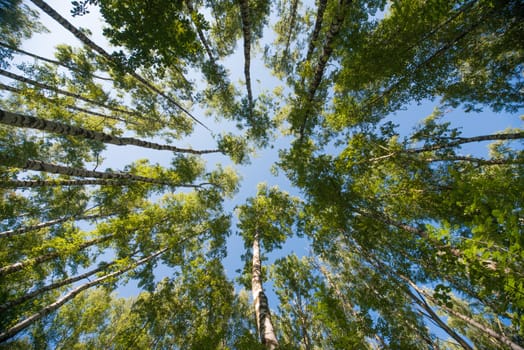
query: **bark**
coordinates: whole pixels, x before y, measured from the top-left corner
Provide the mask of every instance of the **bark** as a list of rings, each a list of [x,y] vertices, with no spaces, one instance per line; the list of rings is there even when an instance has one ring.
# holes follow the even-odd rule
[[[209,43],[204,33],[200,27],[193,21],[194,26],[198,36],[207,54],[210,61],[215,65],[216,65],[216,59],[214,56]],[[192,1],[193,0],[185,0],[184,2],[190,12],[191,13],[195,13],[197,12],[194,7]]]
[[[0,188],[33,188],[42,187],[75,186],[93,185],[110,186],[127,186],[139,180],[117,179],[102,179],[75,179],[71,180],[61,179],[37,180],[8,180],[0,182]],[[191,188],[202,188],[209,185],[215,186],[214,184],[206,182],[205,183],[193,184],[165,184],[165,186]]]
[[[0,183],[0,187],[9,188],[29,188],[48,187],[71,186],[97,185],[108,186],[123,186],[128,185],[132,182],[123,180],[99,179],[75,179],[71,180],[61,179],[48,179],[44,180],[7,180]]]
[[[469,325],[483,332],[513,350],[524,350],[524,348],[518,344],[514,343],[511,339],[502,334],[498,333],[489,327],[480,323],[472,318],[444,305],[439,305],[444,311],[450,315],[460,319]],[[422,295],[423,295],[434,304],[438,305],[438,303],[434,298],[425,291],[419,287],[407,277],[399,274],[399,277],[406,281],[412,288]]]
[[[322,27],[324,13],[327,5],[327,0],[319,0],[319,4],[317,8],[317,12],[316,17],[314,28],[310,39],[307,53],[306,57],[306,61],[309,61],[311,58]]]
[[[35,59],[54,64],[55,65],[61,66],[73,71],[85,74],[86,73],[97,79],[107,81],[113,81],[113,79],[106,77],[99,76],[82,70],[72,66],[67,65],[59,61],[43,57],[21,49],[17,48],[6,43],[0,41],[0,46],[2,46],[19,53],[35,58]]]
[[[425,146],[420,148],[408,149],[404,151],[407,153],[419,153],[433,151],[445,148],[449,148],[468,143],[487,141],[502,140],[507,140],[524,139],[524,131],[520,132],[499,134],[493,134],[477,136],[473,137],[461,138],[454,139],[454,140],[447,143],[433,145],[429,146]]]
[[[97,273],[102,271],[115,264],[115,261],[110,263],[104,263],[96,268],[79,275],[61,280],[47,285],[33,291],[25,294],[17,298],[0,305],[0,313],[10,308],[14,307],[32,299],[46,292],[65,286],[89,277]]]
[[[35,225],[27,226],[16,229],[0,232],[0,238],[6,238],[14,236],[23,234],[29,232],[39,230],[43,228],[51,226],[71,220],[91,220],[99,218],[108,217],[114,214],[94,214],[92,215],[86,215],[74,216],[76,215],[61,218],[40,223]]]
[[[98,285],[109,279],[120,275],[141,265],[146,263],[162,254],[168,250],[168,248],[164,248],[146,257],[135,262],[127,267],[96,279],[75,288],[51,304],[45,307],[38,312],[26,318],[7,330],[0,334],[0,343],[13,337],[17,334],[33,324],[40,319],[54,311],[72,299],[77,295],[83,291]]]
[[[339,0],[339,9],[332,21],[326,35],[325,42],[322,49],[322,52],[318,60],[314,75],[308,89],[307,104],[310,105],[313,103],[316,93],[321,83],[327,63],[331,57],[334,47],[334,42],[342,26],[345,16],[346,9],[352,0]],[[304,135],[307,120],[310,113],[305,113],[301,126],[299,128],[299,136],[301,140]]]
[[[215,153],[219,153],[221,150],[197,150],[181,148],[174,146],[156,143],[129,137],[120,137],[100,132],[89,130],[81,127],[68,125],[63,123],[5,111],[0,109],[0,123],[12,126],[36,129],[68,136],[75,136],[121,146],[128,145],[159,150],[166,150],[179,153],[199,154]]]
[[[81,112],[87,114],[108,119],[116,120],[127,124],[136,125],[140,125],[135,122],[128,121],[124,119],[113,116],[111,116],[96,112],[72,105],[65,105],[65,108],[75,111]],[[8,91],[19,94],[23,94],[23,90],[10,86],[0,83],[0,89]],[[58,100],[42,96],[44,98],[54,103],[62,103]]]
[[[445,156],[447,157],[429,158],[424,159],[424,161],[429,162],[452,162],[456,161],[476,163],[480,166],[481,165],[505,165],[518,164],[522,164],[523,160],[515,159],[486,159],[464,156]]]
[[[291,0],[290,17],[289,22],[289,28],[288,35],[287,35],[284,49],[283,54],[286,60],[287,58],[288,60],[291,41],[292,37],[295,31],[296,20],[299,1],[300,0]]]
[[[93,177],[99,179],[103,179],[125,181],[143,182],[166,186],[175,187],[200,188],[206,185],[215,185],[211,183],[191,184],[179,184],[166,181],[159,179],[145,177],[128,173],[118,172],[106,172],[94,171],[81,168],[75,168],[53,164],[35,160],[27,160],[11,166],[27,170],[32,170],[42,172],[52,173],[70,176],[87,177]],[[0,159],[5,164],[5,160]]]
[[[406,277],[400,274],[394,272],[387,266],[373,256],[366,250],[359,246],[360,250],[360,256],[364,255],[366,260],[373,266],[383,274],[391,277],[395,281],[398,279],[394,277],[399,277],[409,282],[410,285],[419,293],[420,297],[418,297],[408,288],[410,287],[401,286],[402,290],[418,305],[426,312],[428,317],[432,320],[444,331],[451,337],[457,341],[465,350],[473,350],[473,348],[459,335],[444,322],[433,310],[422,296],[417,288],[417,286]]]
[[[473,350],[473,348],[459,335],[444,322],[433,310],[420,294],[420,298],[415,295],[410,289],[406,288],[405,291],[408,296],[426,312],[428,317],[433,321],[443,330],[450,336],[459,343],[462,347],[467,350]]]
[[[252,279],[252,293],[254,301],[256,319],[257,323],[257,330],[262,344],[264,344],[268,349],[272,350],[278,347],[278,343],[271,320],[271,316],[267,298],[264,292],[263,287],[261,273],[261,263],[260,250],[259,235],[256,231],[253,243]]]
[[[36,257],[27,259],[10,265],[5,266],[0,268],[0,276],[3,276],[11,274],[21,270],[27,267],[37,265],[51,260],[58,257],[64,253],[60,251],[55,251],[53,252],[47,253]],[[85,242],[77,246],[75,251],[79,252],[87,248],[106,241],[114,237],[114,233],[109,235],[100,237]]]
[[[32,2],[48,15],[70,32],[85,45],[101,55],[107,60],[117,66],[121,66],[119,62],[115,62],[112,56],[106,51],[95,43],[51,7],[43,0],[31,0]],[[210,130],[207,127],[171,97],[165,93],[134,71],[128,73],[145,87],[163,97],[182,111],[196,122],[208,130]]]
[[[251,83],[250,68],[250,58],[251,40],[252,42],[251,33],[251,24],[250,17],[249,0],[240,0],[240,8],[242,23],[243,37],[244,59],[244,74],[246,81],[246,86],[248,98],[249,109],[249,113],[252,118],[253,114],[253,110],[254,106],[253,99]]]
[[[72,93],[68,91],[53,87],[19,75],[0,69],[0,74],[12,79],[28,84],[35,86],[39,88],[55,92],[56,93],[67,96],[86,102],[120,113],[124,113],[133,116],[137,117],[139,116],[136,112],[123,109],[106,105],[97,101],[84,97],[78,94]],[[152,119],[141,116],[143,119],[147,119],[153,121]]]

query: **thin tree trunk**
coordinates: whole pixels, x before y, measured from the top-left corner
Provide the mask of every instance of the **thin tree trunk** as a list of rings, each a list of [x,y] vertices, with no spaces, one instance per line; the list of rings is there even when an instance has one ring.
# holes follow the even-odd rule
[[[0,109],[0,122],[7,125],[27,128],[31,128],[59,134],[67,136],[75,136],[121,146],[126,145],[130,145],[158,150],[166,150],[181,153],[197,154],[220,153],[220,150],[197,150],[181,148],[174,146],[156,143],[129,137],[120,137],[100,132],[89,130],[81,127],[73,126],[62,123],[6,111]]]
[[[89,277],[97,273],[102,271],[111,266],[115,264],[115,261],[110,263],[105,263],[96,268],[79,275],[68,278],[63,279],[59,281],[52,283],[27,293],[17,298],[0,305],[0,313],[10,308],[14,307],[34,298],[46,292],[65,286]]]
[[[216,59],[214,56],[209,43],[205,36],[205,35],[201,28],[193,21],[194,26],[200,40],[207,54],[210,61],[215,65],[216,65]],[[191,14],[192,13],[197,13],[193,5],[192,0],[184,0],[184,2]]]
[[[312,32],[310,40],[306,57],[306,61],[309,61],[311,58],[322,27],[324,13],[327,6],[327,0],[319,0],[319,4],[317,8],[316,18],[314,28]]]
[[[409,149],[405,150],[406,153],[419,153],[433,151],[445,148],[450,148],[459,145],[469,143],[486,141],[501,140],[507,140],[524,139],[524,133],[522,130],[521,132],[509,133],[494,134],[484,135],[472,137],[462,138],[458,138],[454,140],[444,144],[438,144],[419,148]]]
[[[316,93],[321,83],[327,63],[331,57],[334,47],[333,43],[341,28],[344,20],[347,7],[353,0],[339,0],[338,12],[333,19],[327,32],[321,55],[318,60],[318,61],[313,78],[308,89],[307,104],[310,105],[313,103]],[[304,135],[307,120],[310,113],[305,113],[303,121],[299,128],[299,136],[301,140]]]
[[[49,187],[72,186],[98,185],[105,186],[128,186],[137,181],[132,179],[102,179],[75,179],[71,180],[61,179],[37,180],[9,180],[0,182],[0,188],[28,188]],[[208,185],[217,186],[211,183],[205,182],[204,183],[194,184],[164,184],[167,186],[187,188],[201,188]]]
[[[251,85],[250,66],[250,60],[251,40],[252,42],[251,33],[251,22],[250,17],[251,17],[248,0],[239,0],[242,23],[243,36],[244,58],[244,74],[246,81],[246,86],[248,99],[249,111],[250,116],[253,117],[253,109],[254,107],[252,89]]]
[[[263,289],[261,273],[261,264],[259,235],[256,231],[253,243],[252,279],[252,293],[254,301],[256,319],[257,323],[257,330],[260,337],[261,343],[265,345],[268,349],[272,350],[278,347],[278,342],[273,329],[268,301]]]
[[[442,304],[438,304],[434,298],[425,291],[419,287],[407,277],[399,274],[399,277],[406,281],[409,285],[419,293],[425,296],[429,300],[433,303],[437,305],[449,314],[460,319],[465,322],[469,325],[483,332],[513,350],[524,350],[524,347],[520,346],[504,335],[499,333],[495,331],[489,327],[478,322],[470,317],[463,314],[457,311]]]
[[[87,177],[93,177],[98,179],[119,180],[128,181],[143,182],[173,187],[201,188],[206,185],[210,185],[217,186],[209,182],[197,184],[179,184],[152,178],[120,172],[106,172],[94,171],[81,168],[75,168],[53,164],[35,160],[27,160],[26,162],[22,161],[17,164],[7,165],[17,168],[42,172],[52,173],[70,176]],[[5,164],[9,163],[4,159],[0,159]]]
[[[136,112],[123,109],[106,105],[97,101],[90,99],[74,93],[47,85],[25,77],[0,69],[0,74],[12,79],[28,84],[63,95],[67,96],[105,108],[111,110],[115,112],[124,113],[135,117],[139,117],[139,115]],[[154,121],[156,120],[142,116],[140,116],[144,119]]]
[[[383,274],[387,275],[395,281],[397,281],[396,276],[408,281],[411,286],[415,286],[415,290],[421,295],[419,299],[407,286],[401,286],[402,290],[418,305],[424,310],[426,311],[430,319],[434,321],[439,327],[455,340],[466,350],[473,350],[473,348],[459,335],[452,329],[435,313],[422,296],[414,283],[412,282],[406,277],[400,274],[393,272],[392,269],[384,264],[376,258],[368,251],[356,243],[359,248],[359,254],[363,257],[373,266]]]
[[[67,302],[73,299],[77,295],[83,291],[96,286],[106,280],[120,275],[141,265],[148,262],[167,251],[169,248],[164,248],[146,257],[135,262],[127,267],[96,279],[75,288],[54,302],[45,307],[38,312],[26,318],[7,330],[0,334],[0,342],[2,342],[13,337],[20,332],[35,323],[35,322],[56,310]]]
[[[439,327],[460,344],[464,349],[469,350],[473,350],[473,348],[460,336],[443,321],[433,310],[423,298],[421,295],[419,299],[409,288],[406,288],[405,291],[408,296],[423,309],[427,313],[429,318],[435,322]]]
[[[0,41],[0,45],[14,51],[34,58],[38,60],[44,61],[50,63],[67,68],[69,70],[81,73],[88,73],[84,71],[75,67],[69,66],[61,62],[40,56],[24,50],[17,48],[6,43]],[[89,74],[94,78],[101,80],[108,81],[114,81],[109,77],[104,77],[93,74]]]
[[[0,276],[3,276],[11,274],[21,270],[27,267],[37,265],[51,260],[60,256],[64,252],[58,251],[54,251],[46,254],[31,258],[9,265],[0,268]],[[79,252],[87,248],[106,241],[114,237],[114,233],[106,236],[96,238],[85,242],[81,244],[76,247],[75,252]]]
[[[65,105],[64,107],[71,110],[80,112],[98,117],[101,117],[105,119],[110,119],[132,125],[139,125],[138,123],[125,120],[125,119],[96,112],[72,105]],[[19,94],[22,94],[24,90],[0,83],[0,89],[12,92]],[[42,95],[42,97],[51,102],[56,103],[62,103],[59,100],[46,97]]]
[[[23,234],[29,232],[39,230],[43,228],[51,226],[71,220],[91,220],[99,218],[106,217],[113,215],[114,214],[94,214],[92,215],[74,216],[70,216],[48,221],[44,222],[34,225],[23,227],[16,229],[0,232],[0,238],[6,238],[14,236]]]
[[[132,183],[132,181],[123,180],[101,179],[75,179],[71,180],[63,179],[47,179],[45,180],[8,180],[0,182],[0,187],[7,188],[27,188],[50,187],[73,186],[97,185],[108,186],[124,186],[128,185]]]
[[[292,37],[295,31],[297,12],[299,1],[300,0],[291,0],[289,27],[288,36],[287,34],[285,46],[283,51],[283,55],[287,60],[289,56],[289,53]]]
[[[502,165],[523,164],[524,160],[514,159],[486,159],[464,156],[444,156],[446,157],[431,158],[427,158],[423,161],[430,162],[451,162],[458,161],[476,163],[479,165]]]
[[[118,66],[121,64],[119,62],[115,62],[112,56],[106,51],[95,43],[51,7],[43,0],[31,0],[32,2],[48,15],[56,21],[83,43],[94,51],[98,53],[110,62]],[[147,88],[152,91],[163,97],[182,111],[196,122],[208,130],[210,130],[207,127],[171,97],[159,89],[144,78],[134,71],[130,71],[129,74]]]

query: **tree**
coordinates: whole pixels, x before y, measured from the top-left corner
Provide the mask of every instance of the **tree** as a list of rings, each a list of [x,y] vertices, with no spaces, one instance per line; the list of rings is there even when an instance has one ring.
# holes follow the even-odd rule
[[[246,261],[251,256],[251,287],[257,324],[257,331],[261,341],[269,350],[278,347],[278,343],[272,322],[267,298],[263,286],[263,279],[262,260],[260,247],[261,242],[268,252],[279,247],[283,244],[287,237],[291,236],[298,220],[298,200],[281,191],[274,187],[269,189],[263,184],[258,187],[257,197],[249,198],[246,204],[239,207],[239,224],[246,248],[252,246],[251,254],[246,255]]]

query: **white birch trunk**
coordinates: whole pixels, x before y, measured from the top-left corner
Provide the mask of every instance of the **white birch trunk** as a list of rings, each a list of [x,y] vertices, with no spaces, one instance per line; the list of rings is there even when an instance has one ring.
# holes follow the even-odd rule
[[[264,292],[262,283],[261,270],[260,248],[258,231],[255,235],[253,243],[252,279],[252,293],[254,302],[258,333],[261,341],[268,349],[272,350],[278,347],[278,342],[273,327],[267,298]]]

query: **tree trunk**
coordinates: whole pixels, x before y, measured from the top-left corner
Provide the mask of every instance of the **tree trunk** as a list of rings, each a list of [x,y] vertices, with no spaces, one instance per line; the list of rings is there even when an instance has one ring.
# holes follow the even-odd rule
[[[327,6],[327,0],[319,0],[319,4],[317,8],[316,18],[314,28],[312,32],[310,40],[306,57],[306,61],[309,61],[311,58],[322,27],[323,18],[325,10]]]
[[[63,179],[47,179],[43,180],[7,180],[0,183],[0,187],[7,188],[28,188],[49,187],[72,186],[98,185],[105,186],[122,186],[129,185],[131,182],[130,181],[107,179],[75,179],[71,180]]]
[[[308,88],[307,105],[305,106],[309,106],[313,103],[317,90],[321,83],[326,66],[330,58],[334,48],[333,43],[341,28],[344,20],[347,7],[351,2],[353,0],[339,0],[338,12],[333,19],[327,32],[321,55],[318,60],[313,78]],[[307,120],[310,113],[304,113],[304,117],[299,128],[299,136],[301,140],[304,135]],[[322,6],[322,3],[318,6]]]
[[[261,271],[261,264],[259,235],[256,231],[253,243],[252,279],[252,293],[254,301],[256,319],[257,323],[257,330],[260,337],[261,343],[265,345],[268,349],[272,350],[278,347],[278,342],[274,332],[267,298],[263,290]]]
[[[108,61],[120,67],[121,62],[115,62],[112,56],[106,51],[95,43],[51,7],[43,0],[31,0],[32,2],[71,33],[84,44],[102,56]],[[182,111],[196,122],[208,130],[210,130],[207,127],[171,97],[159,89],[144,78],[132,70],[129,74],[147,88],[152,91],[163,97]]]
[[[40,229],[71,220],[91,220],[99,218],[106,217],[110,216],[115,214],[92,214],[94,215],[74,216],[70,216],[44,222],[34,225],[23,227],[16,229],[0,232],[0,239],[14,236],[26,233],[32,231],[40,230]]]
[[[465,322],[469,325],[485,333],[491,337],[497,340],[501,343],[507,346],[513,350],[524,350],[524,347],[517,344],[503,334],[497,333],[492,329],[478,322],[470,317],[463,314],[457,311],[442,304],[437,303],[435,299],[425,291],[420,288],[406,276],[398,275],[403,279],[414,289],[421,294],[425,296],[429,300],[433,303],[437,305],[449,314],[455,317],[460,319]]]
[[[244,74],[246,81],[246,86],[248,99],[249,111],[250,116],[253,117],[253,109],[254,107],[252,89],[251,85],[250,66],[250,58],[251,40],[252,42],[251,33],[251,25],[249,4],[249,0],[240,0],[240,8],[242,23],[243,36],[244,58]]]
[[[102,179],[120,180],[144,182],[149,183],[167,186],[178,186],[180,185],[157,179],[134,175],[129,173],[115,172],[106,172],[94,171],[81,168],[75,168],[53,164],[35,160],[27,160],[27,161],[12,165],[12,166],[28,170],[32,170],[42,172],[52,173],[70,176],[85,177],[92,177]],[[198,185],[184,185],[182,186],[194,187],[198,187]]]
[[[8,44],[4,42],[0,42],[0,46],[2,46],[14,51],[34,58],[38,60],[44,61],[56,65],[64,67],[72,71],[78,72],[81,73],[86,73],[86,72],[78,68],[69,66],[61,62],[40,56],[24,50],[15,47]],[[101,80],[108,81],[112,81],[114,80],[109,77],[104,77],[93,74],[90,74],[92,77]]]
[[[192,20],[194,27],[201,42],[207,54],[210,61],[213,65],[216,65],[216,59],[213,54],[211,47],[203,31],[202,30],[194,20]],[[191,14],[196,13],[198,13],[194,7],[192,1],[193,0],[183,0],[186,5],[188,9]]]
[[[100,113],[93,111],[88,110],[77,106],[71,105],[64,105],[65,108],[71,110],[80,112],[94,116],[99,117],[106,119],[110,119],[125,123],[131,125],[139,125],[138,123],[130,121],[125,120],[125,119]],[[23,90],[7,85],[0,83],[0,89],[8,91],[19,94],[23,94]],[[59,104],[61,101],[41,95],[45,99],[53,103]]]
[[[16,306],[21,304],[38,296],[44,293],[73,283],[89,277],[115,264],[114,262],[102,264],[96,268],[79,275],[61,280],[47,285],[33,291],[27,293],[17,298],[0,305],[0,312]]]
[[[28,84],[35,86],[39,88],[55,92],[55,93],[75,98],[76,99],[114,111],[114,112],[123,113],[136,117],[141,117],[142,119],[146,119],[150,120],[154,122],[155,120],[148,118],[144,116],[140,116],[137,112],[123,109],[115,107],[109,106],[100,102],[93,100],[71,92],[47,85],[25,77],[0,69],[0,74],[12,79]]]
[[[524,138],[524,132],[523,131],[519,132],[511,133],[493,134],[471,137],[463,138],[464,137],[457,138],[447,143],[433,145],[429,146],[425,146],[420,148],[408,149],[404,152],[411,153],[416,153],[427,152],[437,150],[444,148],[450,148],[459,145],[467,143],[480,142],[484,141],[505,140],[511,140],[520,139]]]
[[[408,295],[410,299],[422,308],[426,312],[428,317],[436,323],[440,328],[461,345],[464,350],[473,350],[473,348],[459,335],[452,329],[435,313],[422,296],[419,298],[410,290],[408,286],[404,286],[400,285],[401,289]],[[394,277],[399,277],[407,281],[413,287],[414,283],[412,282],[406,277],[400,274],[391,271],[391,268],[384,264],[376,258],[369,252],[358,245],[359,247],[360,255],[379,271],[383,274],[389,276],[395,281],[398,279]],[[414,289],[420,294],[419,290],[415,286]]]
[[[469,350],[473,350],[473,348],[460,336],[443,321],[433,310],[422,297],[418,298],[409,288],[406,288],[405,291],[407,295],[427,313],[428,317],[432,320],[443,330],[450,336],[460,344],[464,349]]]
[[[53,259],[60,256],[64,252],[57,251],[46,253],[46,254],[31,258],[9,265],[0,268],[0,276],[11,274],[21,270],[27,267],[43,263]],[[96,238],[78,245],[75,251],[79,252],[86,248],[87,248],[99,243],[104,242],[114,237],[114,233],[106,236]]]
[[[220,150],[197,150],[181,148],[169,145],[165,145],[151,142],[129,137],[119,137],[104,133],[90,130],[81,127],[68,125],[63,123],[5,111],[0,109],[0,123],[12,126],[36,129],[68,136],[75,136],[121,146],[124,145],[130,145],[158,150],[166,150],[174,152],[195,154],[220,153]]]
[[[164,253],[169,248],[164,248],[142,259],[135,262],[127,267],[96,279],[75,288],[54,302],[45,307],[38,312],[26,318],[7,330],[0,334],[0,343],[11,338],[40,319],[54,311],[83,291],[93,287],[108,279],[118,276],[151,260]]]

